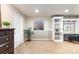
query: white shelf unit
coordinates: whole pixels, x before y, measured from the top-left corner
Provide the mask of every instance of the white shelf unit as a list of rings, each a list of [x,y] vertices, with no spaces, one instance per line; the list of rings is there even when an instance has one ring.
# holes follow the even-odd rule
[[[55,16],[57,17],[53,17],[52,20],[52,37],[53,41],[58,42],[63,42],[63,16]]]

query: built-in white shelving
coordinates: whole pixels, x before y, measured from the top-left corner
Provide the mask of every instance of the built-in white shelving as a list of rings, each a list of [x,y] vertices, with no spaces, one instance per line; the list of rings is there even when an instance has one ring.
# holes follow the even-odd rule
[[[55,16],[57,17],[53,17],[52,20],[52,36],[53,38],[52,39],[56,42],[63,42],[63,16]]]

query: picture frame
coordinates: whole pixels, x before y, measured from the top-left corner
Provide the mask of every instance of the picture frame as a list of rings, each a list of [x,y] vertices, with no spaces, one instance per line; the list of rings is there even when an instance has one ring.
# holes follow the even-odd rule
[[[64,31],[71,31],[71,24],[64,24]]]

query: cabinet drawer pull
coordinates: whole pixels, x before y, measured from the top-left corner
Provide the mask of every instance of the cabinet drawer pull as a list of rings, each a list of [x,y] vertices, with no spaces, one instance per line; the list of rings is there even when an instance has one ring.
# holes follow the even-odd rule
[[[5,39],[8,40],[8,39],[9,38]]]
[[[10,34],[12,33],[11,31]]]
[[[10,46],[5,46],[8,47]]]

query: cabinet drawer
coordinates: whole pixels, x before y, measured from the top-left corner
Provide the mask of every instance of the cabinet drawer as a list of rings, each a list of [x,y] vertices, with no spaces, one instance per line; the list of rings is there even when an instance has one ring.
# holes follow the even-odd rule
[[[12,47],[2,53],[3,54],[14,54],[14,48]]]
[[[14,47],[14,43],[13,42],[10,42],[0,45],[0,53],[1,53],[6,50],[12,47]]]
[[[1,30],[0,31],[0,37],[6,36],[5,35],[5,31]]]
[[[14,40],[14,36],[12,35],[10,35],[5,38],[9,41],[13,41]]]
[[[13,41],[13,36],[9,36],[5,37],[0,37],[0,45],[10,41]]]
[[[7,30],[6,33],[6,35],[13,35],[14,31],[12,30]]]

